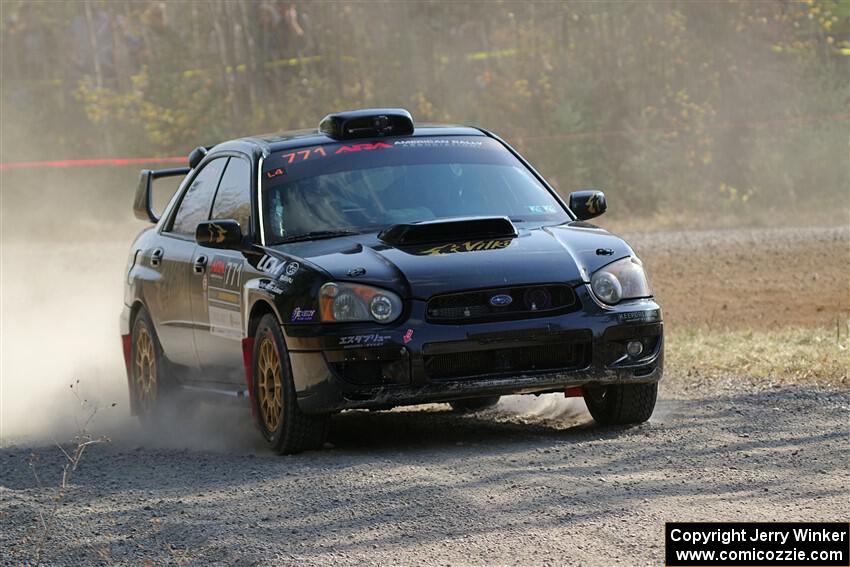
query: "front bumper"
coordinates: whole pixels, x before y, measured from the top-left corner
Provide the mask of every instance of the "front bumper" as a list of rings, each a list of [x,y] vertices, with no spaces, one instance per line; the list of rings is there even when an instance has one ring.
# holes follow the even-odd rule
[[[663,326],[660,306],[652,300],[629,301],[613,307],[600,305],[591,295],[586,285],[575,289],[582,308],[576,311],[553,317],[460,325],[433,324],[425,321],[425,302],[413,300],[410,312],[401,324],[390,326],[364,325],[291,325],[284,327],[299,405],[304,412],[317,413],[357,408],[380,408],[497,395],[556,392],[566,388],[601,384],[658,382],[663,375]],[[637,357],[627,356],[625,346],[629,340],[641,341],[645,350]]]

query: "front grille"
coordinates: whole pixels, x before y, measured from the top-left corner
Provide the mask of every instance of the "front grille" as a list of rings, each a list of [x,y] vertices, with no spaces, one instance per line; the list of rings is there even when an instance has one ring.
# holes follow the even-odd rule
[[[572,287],[564,284],[545,284],[543,285],[519,286],[479,290],[435,296],[429,300],[426,309],[426,319],[433,323],[467,323],[530,318],[556,315],[572,311],[580,307]]]
[[[531,346],[471,351],[430,355],[424,356],[424,365],[426,373],[430,379],[453,379],[498,374],[535,372],[551,370],[573,370],[586,367],[590,361],[590,342],[578,342],[566,344],[542,344]]]

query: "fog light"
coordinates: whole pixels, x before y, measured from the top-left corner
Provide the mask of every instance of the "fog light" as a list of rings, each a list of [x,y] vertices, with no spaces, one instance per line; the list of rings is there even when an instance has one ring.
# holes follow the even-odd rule
[[[635,358],[641,355],[643,351],[643,346],[642,342],[638,341],[629,341],[626,346],[627,353],[630,357]]]

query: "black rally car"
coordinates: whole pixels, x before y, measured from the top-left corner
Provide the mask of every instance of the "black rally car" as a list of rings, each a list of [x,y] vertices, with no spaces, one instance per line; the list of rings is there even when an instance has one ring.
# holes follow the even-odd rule
[[[227,141],[210,149],[196,148],[189,156],[189,168],[142,172],[134,206],[136,216],[156,224],[139,235],[129,251],[121,329],[133,413],[150,417],[166,398],[216,394],[248,398],[261,433],[275,450],[293,452],[322,445],[331,413],[350,408],[380,408],[430,402],[449,402],[459,410],[486,407],[505,394],[557,392],[583,396],[596,423],[619,424],[647,421],[653,410],[663,361],[661,309],[654,300],[642,263],[622,239],[583,221],[605,212],[605,196],[596,190],[571,193],[568,205],[520,155],[491,132],[471,127],[415,126],[409,113],[399,109],[374,109],[328,115],[317,130]],[[153,179],[177,175],[186,177],[159,219],[150,205]]]

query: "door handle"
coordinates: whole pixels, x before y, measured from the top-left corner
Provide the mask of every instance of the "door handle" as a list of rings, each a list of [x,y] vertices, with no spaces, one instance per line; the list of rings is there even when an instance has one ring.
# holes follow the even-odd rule
[[[164,254],[164,250],[161,248],[156,248],[151,252],[150,261],[151,266],[156,267],[160,266]]]
[[[194,272],[198,274],[202,274],[205,270],[207,262],[207,257],[204,255],[200,255],[194,260],[193,266]]]

